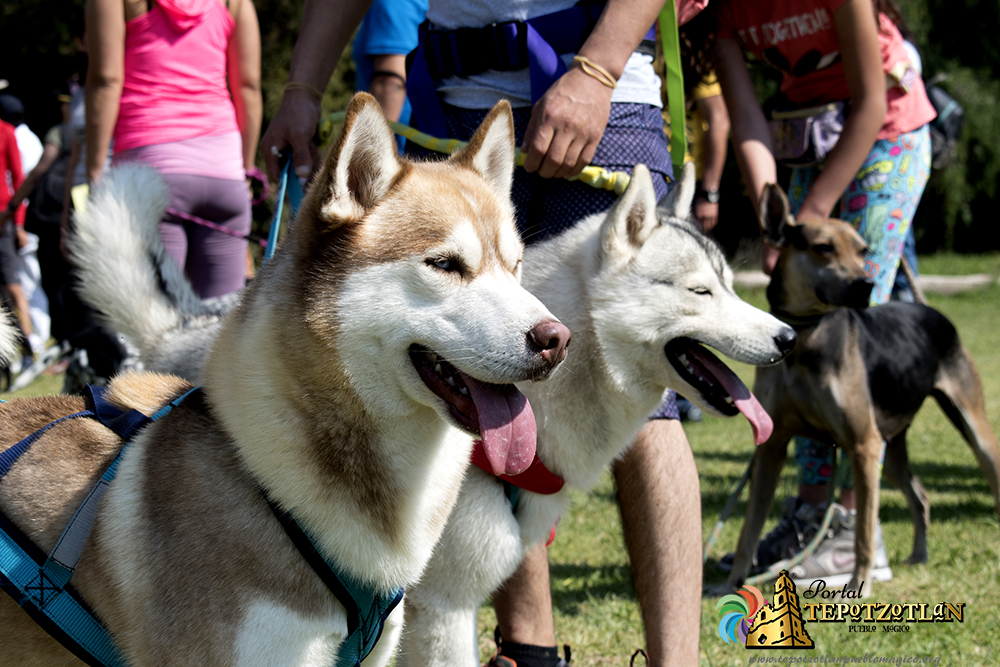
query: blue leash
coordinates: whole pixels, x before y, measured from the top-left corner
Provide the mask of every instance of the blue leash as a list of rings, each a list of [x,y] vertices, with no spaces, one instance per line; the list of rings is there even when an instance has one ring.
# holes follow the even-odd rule
[[[282,163],[276,200],[276,207],[274,215],[269,231],[268,239],[262,264],[267,262],[273,255],[276,249],[286,191],[291,205],[293,218],[297,214],[302,202],[303,194],[298,178],[293,174],[293,164],[291,151],[287,150],[282,152]]]

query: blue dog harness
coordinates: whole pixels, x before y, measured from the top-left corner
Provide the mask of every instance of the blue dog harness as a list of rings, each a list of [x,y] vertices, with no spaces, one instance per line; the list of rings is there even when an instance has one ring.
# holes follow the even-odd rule
[[[359,582],[353,577],[343,572],[319,553],[314,542],[292,516],[278,506],[261,490],[273,513],[303,557],[347,611],[348,635],[338,650],[336,667],[360,667],[360,663],[368,656],[381,636],[386,619],[403,599],[404,589],[400,587],[386,595]]]
[[[105,400],[106,389],[88,385],[83,392],[87,409],[59,419],[34,432],[0,454],[0,479],[4,476],[15,462],[46,432],[54,426],[68,420],[84,417],[96,419],[125,440],[125,445],[84,499],[47,557],[0,512],[0,586],[40,625],[82,661],[92,666],[125,667],[126,663],[106,630],[86,606],[69,583],[92,527],[100,500],[117,473],[117,468],[132,436],[148,424],[163,417],[192,393],[193,389],[170,403],[151,417],[134,410],[123,412]]]
[[[57,419],[0,453],[0,479],[4,476],[15,462],[46,432],[58,423],[83,417],[96,419],[126,441],[122,449],[84,499],[50,553],[46,555],[0,511],[0,586],[46,631],[81,660],[92,667],[128,667],[110,636],[69,583],[92,527],[100,500],[116,474],[119,463],[133,436],[148,424],[163,417],[200,388],[190,390],[149,417],[135,410],[122,411],[105,400],[106,389],[88,385],[83,394],[88,409]],[[385,595],[360,583],[323,558],[312,540],[290,514],[278,508],[261,488],[261,493],[299,552],[347,611],[348,636],[341,645],[335,667],[358,667],[371,652],[381,635],[387,618],[404,597],[402,587]]]

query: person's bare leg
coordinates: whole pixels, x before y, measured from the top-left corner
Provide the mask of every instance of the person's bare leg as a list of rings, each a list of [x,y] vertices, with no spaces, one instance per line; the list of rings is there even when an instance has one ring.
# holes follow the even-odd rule
[[[613,466],[617,488],[626,546],[630,558],[632,575],[645,626],[646,647],[651,666],[697,665],[700,615],[690,611],[700,609],[702,580],[700,487],[692,452],[679,420],[660,420],[648,421],[639,432],[624,458]]]
[[[502,637],[506,641],[549,647],[555,646],[555,640],[547,549],[544,545],[538,545],[527,553],[518,569],[493,595],[493,603]]]

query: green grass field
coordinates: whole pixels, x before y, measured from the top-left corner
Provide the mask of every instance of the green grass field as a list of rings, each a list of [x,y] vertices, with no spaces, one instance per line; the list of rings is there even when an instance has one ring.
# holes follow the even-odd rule
[[[993,624],[1000,620],[1000,526],[985,482],[970,450],[933,401],[923,407],[908,435],[911,466],[930,495],[929,563],[912,568],[902,564],[910,551],[913,536],[909,513],[902,494],[887,484],[882,487],[880,516],[894,580],[877,585],[869,602],[966,602],[964,623],[911,624],[909,633],[853,634],[844,623],[806,623],[806,629],[817,645],[814,651],[750,651],[720,639],[714,599],[701,601],[701,664],[705,666],[746,665],[750,657],[814,658],[879,656],[888,658],[939,657],[942,665],[1000,665],[1000,638]],[[592,494],[574,494],[571,512],[562,521],[550,556],[557,640],[573,646],[573,666],[627,666],[629,655],[643,644],[642,626],[623,545],[611,478],[606,474]],[[728,420],[706,417],[704,421],[685,426],[701,476],[703,534],[708,535],[733,487],[747,465],[753,447],[749,427],[741,418]],[[995,429],[1000,430],[1000,287],[995,286],[951,297],[931,297],[932,305],[953,319],[979,367],[985,388],[988,414]],[[998,273],[1000,255],[921,257],[921,269],[927,273]],[[706,582],[723,581],[724,575],[714,568],[715,559],[734,548],[745,507],[741,501],[720,537],[705,570]],[[485,603],[479,613],[481,658],[485,661],[492,654],[495,617],[491,607]],[[58,393],[62,377],[44,377],[19,395]],[[777,497],[795,493],[795,470],[790,463],[784,472]],[[751,303],[766,308],[762,290],[742,294]],[[753,372],[750,367],[732,364],[747,384],[752,384]],[[765,531],[771,529],[779,513],[774,507]]]

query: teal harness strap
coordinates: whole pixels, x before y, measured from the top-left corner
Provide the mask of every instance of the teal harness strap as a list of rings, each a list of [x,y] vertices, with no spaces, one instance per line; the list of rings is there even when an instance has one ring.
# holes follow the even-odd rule
[[[338,568],[320,554],[314,542],[291,515],[277,506],[262,488],[261,493],[288,536],[309,565],[344,607],[347,615],[348,635],[339,648],[335,667],[360,667],[361,662],[369,655],[381,636],[386,619],[401,601],[405,590],[401,587],[387,595],[358,581]]]
[[[115,476],[119,463],[133,436],[146,425],[163,417],[198,389],[192,389],[149,417],[134,410],[122,412],[104,400],[105,388],[88,386],[84,391],[88,409],[62,418],[38,430],[0,454],[0,478],[6,473],[12,464],[45,432],[62,421],[83,417],[96,418],[126,441],[123,447],[78,508],[50,553],[46,556],[0,512],[0,586],[44,629],[84,662],[95,667],[127,667],[107,631],[75,594],[69,582],[93,525],[100,499]]]

